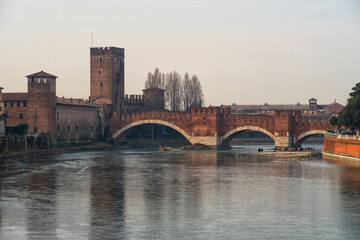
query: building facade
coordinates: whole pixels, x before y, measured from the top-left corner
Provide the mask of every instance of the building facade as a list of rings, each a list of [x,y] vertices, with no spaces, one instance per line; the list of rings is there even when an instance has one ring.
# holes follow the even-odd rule
[[[164,90],[153,88],[143,90],[144,95],[125,95],[124,66],[124,62],[125,52],[123,48],[110,47],[90,48],[90,95],[89,100],[85,100],[72,98],[56,97],[56,86],[57,76],[42,71],[32,74],[26,76],[27,80],[27,92],[3,93],[0,87],[0,134],[13,134],[16,126],[28,124],[28,134],[38,134],[45,133],[49,135],[53,144],[60,144],[66,142],[96,140],[100,138],[106,137],[106,130],[108,126],[108,120],[123,113],[129,113],[150,110],[163,110],[165,105],[164,96]]]
[[[7,130],[7,134],[13,134],[13,129],[22,124],[28,124],[28,134],[49,134],[51,141],[55,144],[64,141],[98,140],[99,116],[97,106],[83,100],[77,100],[61,98],[56,97],[56,76],[42,71],[27,76],[28,92],[12,93],[2,93],[2,104],[5,106],[3,112],[6,120],[5,124]]]

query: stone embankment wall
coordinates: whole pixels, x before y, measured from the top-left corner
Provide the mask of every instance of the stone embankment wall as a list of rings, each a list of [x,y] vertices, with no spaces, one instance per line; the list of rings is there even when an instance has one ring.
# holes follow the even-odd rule
[[[358,159],[360,162],[360,136],[344,135],[339,134],[325,133],[324,142],[324,153],[327,154],[331,154],[348,157],[353,157],[354,159]]]
[[[35,149],[49,149],[50,147],[50,139],[48,135],[46,134],[41,134],[39,135],[20,136],[4,137],[0,137],[0,154],[4,153],[19,152]]]

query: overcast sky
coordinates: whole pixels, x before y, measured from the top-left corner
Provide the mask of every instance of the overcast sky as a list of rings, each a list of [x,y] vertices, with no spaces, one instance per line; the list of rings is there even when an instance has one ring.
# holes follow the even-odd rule
[[[27,90],[25,75],[43,70],[57,76],[57,96],[88,98],[90,90],[90,51],[92,31],[94,46],[112,46],[125,48],[125,91],[129,94],[140,94],[148,72],[158,67],[163,72],[176,71],[183,75],[186,72],[197,75],[201,81],[207,105],[233,104],[256,104],[307,103],[309,98],[316,97],[319,103],[331,103],[335,99],[344,105],[352,88],[360,79],[360,0],[180,0],[78,0],[63,0],[59,1],[39,0],[0,0],[0,86],[5,88],[4,92],[19,92]]]

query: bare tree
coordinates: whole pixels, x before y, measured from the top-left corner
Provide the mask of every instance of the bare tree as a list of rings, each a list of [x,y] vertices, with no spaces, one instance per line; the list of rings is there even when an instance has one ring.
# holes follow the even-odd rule
[[[165,75],[164,74],[160,72],[158,68],[156,68],[154,72],[154,73],[149,72],[147,76],[147,79],[145,83],[145,88],[159,88],[163,89],[165,86],[165,82],[164,84],[165,79]]]
[[[200,107],[204,105],[204,97],[201,85],[196,75],[192,75],[191,79],[189,74],[185,73],[183,81],[181,76],[175,71],[166,74],[161,72],[157,67],[153,73],[149,72],[145,84],[145,88],[158,88],[165,89],[165,104],[168,109],[174,111],[178,111],[183,110],[187,112],[191,112],[191,108]]]
[[[199,81],[197,76],[195,75],[193,75],[191,79],[191,108],[198,107],[202,107],[204,103],[204,97],[200,81]]]
[[[166,76],[166,87],[165,85],[166,93],[166,102],[171,111],[180,111],[181,109],[181,75],[174,71],[169,73]]]
[[[191,97],[192,89],[192,82],[188,73],[185,73],[183,82],[182,83],[182,91],[183,107],[185,112],[189,112],[191,111],[192,95]]]

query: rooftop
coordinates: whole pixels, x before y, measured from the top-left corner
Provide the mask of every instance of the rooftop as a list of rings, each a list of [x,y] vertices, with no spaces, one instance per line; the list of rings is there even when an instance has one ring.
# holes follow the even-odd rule
[[[28,100],[28,93],[24,92],[19,92],[21,93],[3,93],[2,96],[3,101],[15,101],[24,100]]]
[[[31,74],[25,77],[46,77],[57,78],[57,76],[47,73],[42,70],[41,71],[33,74]]]
[[[63,97],[57,97],[56,100],[56,104],[70,105],[83,106],[94,107],[94,105],[82,99],[67,98]]]

